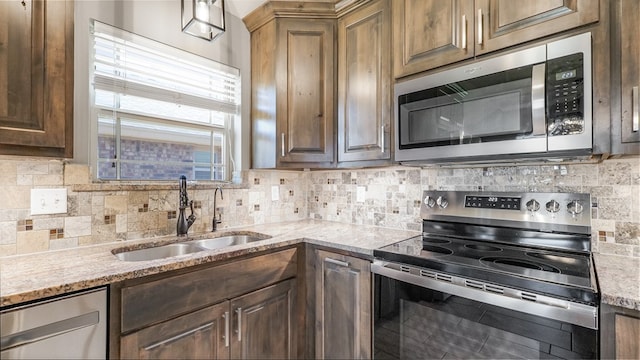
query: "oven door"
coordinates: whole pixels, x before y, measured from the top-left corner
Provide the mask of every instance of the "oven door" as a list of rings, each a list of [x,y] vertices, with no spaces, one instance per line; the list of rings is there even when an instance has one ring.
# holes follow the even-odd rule
[[[382,359],[471,358],[527,358],[531,359],[548,358],[598,358],[597,308],[573,303],[582,313],[567,316],[568,319],[576,319],[585,315],[594,317],[595,329],[556,319],[553,310],[548,311],[553,317],[528,312],[531,302],[527,300],[516,299],[523,303],[519,307],[516,302],[505,301],[506,306],[495,305],[500,302],[488,299],[481,293],[487,290],[498,292],[501,287],[479,289],[467,288],[454,276],[423,271],[422,277],[405,270],[396,271],[384,266],[379,260],[371,267],[375,274],[374,315],[374,358]],[[482,286],[476,282],[475,287]]]

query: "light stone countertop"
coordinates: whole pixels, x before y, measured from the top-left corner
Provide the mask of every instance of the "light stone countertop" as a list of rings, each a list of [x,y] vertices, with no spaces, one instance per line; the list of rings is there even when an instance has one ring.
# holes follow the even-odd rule
[[[6,306],[104,285],[116,282],[188,267],[296,244],[301,241],[347,251],[370,258],[374,249],[421,234],[415,231],[406,231],[362,225],[357,225],[315,220],[303,220],[291,222],[258,225],[228,229],[216,233],[196,234],[189,239],[196,239],[216,237],[228,234],[240,234],[253,232],[271,236],[271,238],[247,244],[212,250],[208,250],[181,256],[149,261],[128,262],[118,260],[111,252],[115,249],[145,247],[186,240],[171,236],[112,243],[39,253],[11,256],[0,258],[0,306]]]
[[[258,225],[228,229],[215,233],[215,237],[231,234],[258,233],[267,235],[271,238],[252,243],[152,261],[128,262],[118,260],[111,251],[115,249],[144,247],[185,240],[172,236],[135,240],[46,252],[5,257],[0,258],[0,306],[6,306],[104,285],[125,280],[227,259],[304,242],[334,248],[371,258],[373,250],[421,234],[415,231],[406,231],[362,225],[356,225],[316,220],[297,221]],[[593,253],[603,303],[632,309],[640,310],[640,258],[634,258]],[[189,239],[210,238],[212,233],[194,235]]]
[[[594,256],[595,267],[601,294],[601,299],[603,303],[635,310],[640,310],[640,258],[634,258],[615,255],[596,254]]]

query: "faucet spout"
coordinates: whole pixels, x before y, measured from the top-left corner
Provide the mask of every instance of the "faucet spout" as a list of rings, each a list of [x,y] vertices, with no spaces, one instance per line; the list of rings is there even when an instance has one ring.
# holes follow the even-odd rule
[[[220,190],[221,200],[224,200],[222,189],[221,187],[217,187],[214,192],[213,211],[212,228],[212,232],[215,232],[217,229],[217,225],[221,223],[221,214],[218,213],[218,215],[216,218],[216,204],[217,194]]]
[[[182,236],[187,235],[189,228],[192,226],[196,219],[193,208],[193,201],[188,200],[186,177],[182,175],[179,181],[179,213],[178,217],[176,230],[177,232],[177,236]],[[190,207],[191,213],[187,218],[185,214],[185,210],[188,205]]]

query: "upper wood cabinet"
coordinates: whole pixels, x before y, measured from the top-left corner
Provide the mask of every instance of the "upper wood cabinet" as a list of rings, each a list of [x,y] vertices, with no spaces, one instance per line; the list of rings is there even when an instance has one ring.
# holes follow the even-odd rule
[[[252,168],[301,167],[328,166],[335,163],[335,36],[335,19],[314,19],[309,16],[271,17],[265,22],[261,13],[246,21],[251,32],[252,100],[251,106],[252,128]]]
[[[392,107],[391,44],[391,18],[389,0],[377,0],[338,19],[338,162],[390,159],[390,151]]]
[[[394,77],[400,77],[473,57],[474,53],[473,48],[474,44],[473,37],[474,11],[473,0],[393,0],[394,53]]]
[[[544,37],[594,22],[599,21],[599,0],[474,0],[394,0],[394,27],[395,55],[394,76],[401,77],[431,69],[454,62]]]
[[[72,0],[61,1],[47,0],[27,0],[23,1],[0,1],[0,154],[63,157],[73,157],[73,25],[74,13]]]
[[[634,0],[619,0],[613,3],[612,20],[613,36],[613,51],[612,58],[614,70],[612,74],[612,140],[613,154],[640,154],[640,148],[640,22],[636,19],[640,13],[640,1]]]

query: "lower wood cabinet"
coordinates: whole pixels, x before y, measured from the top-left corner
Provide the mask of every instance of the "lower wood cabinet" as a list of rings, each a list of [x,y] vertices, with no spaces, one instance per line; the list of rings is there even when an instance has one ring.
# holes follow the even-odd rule
[[[296,300],[298,283],[296,278],[298,270],[297,249],[291,248],[264,255],[232,261],[225,264],[200,267],[192,272],[184,270],[152,277],[148,280],[137,279],[111,286],[111,334],[110,357],[115,358],[138,359],[288,359],[298,357],[296,340],[298,321]]]
[[[608,305],[601,305],[601,351],[600,358],[605,359],[640,359],[640,311]]]
[[[295,280],[291,279],[245,295],[140,330],[121,338],[121,357],[129,359],[202,359],[288,359],[293,358],[292,336],[296,333],[292,327],[295,292]]]
[[[372,302],[370,262],[362,259],[321,250],[315,250],[315,325],[315,359],[367,359],[372,357],[372,330],[371,310]]]

